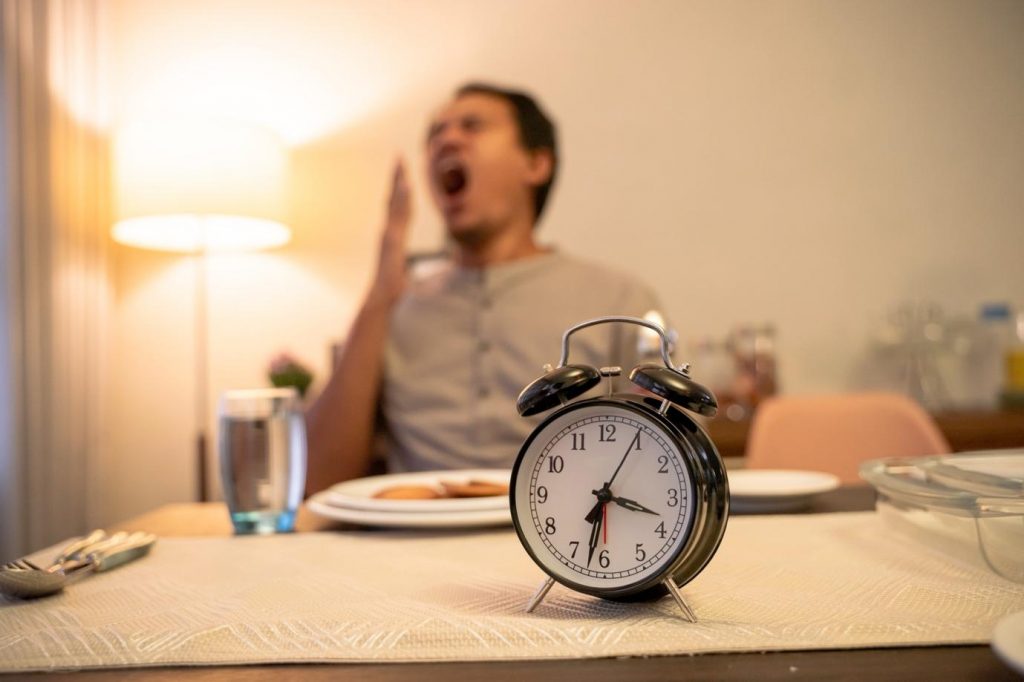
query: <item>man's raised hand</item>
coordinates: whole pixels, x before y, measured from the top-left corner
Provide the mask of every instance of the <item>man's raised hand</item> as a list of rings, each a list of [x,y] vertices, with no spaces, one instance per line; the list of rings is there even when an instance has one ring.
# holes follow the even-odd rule
[[[393,302],[404,290],[406,279],[406,248],[411,212],[411,195],[404,162],[401,158],[396,162],[393,174],[384,227],[381,240],[378,268],[374,289],[389,302]]]

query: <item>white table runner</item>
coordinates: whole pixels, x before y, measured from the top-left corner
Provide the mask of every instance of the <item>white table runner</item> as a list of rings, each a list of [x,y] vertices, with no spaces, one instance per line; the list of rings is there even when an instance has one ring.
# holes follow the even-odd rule
[[[147,558],[111,572],[90,577],[57,596],[33,602],[0,599],[0,670],[286,662],[343,662],[529,659],[949,644],[987,642],[995,622],[1004,615],[1024,608],[1024,586],[1002,579],[966,558],[960,562],[894,535],[872,512],[823,515],[732,518],[721,550],[706,570],[682,590],[701,622],[684,623],[670,598],[651,604],[617,604],[577,594],[557,585],[533,614],[524,613],[523,606],[545,577],[529,560],[512,531],[419,533],[391,531],[301,534],[265,537],[161,539]]]

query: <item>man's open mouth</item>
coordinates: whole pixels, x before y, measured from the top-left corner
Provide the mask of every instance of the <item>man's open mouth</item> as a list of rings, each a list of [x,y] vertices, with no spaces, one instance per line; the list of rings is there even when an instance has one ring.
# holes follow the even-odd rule
[[[453,158],[443,160],[437,164],[437,176],[439,185],[444,193],[449,196],[453,196],[464,190],[468,183],[469,178],[467,170],[460,160]]]

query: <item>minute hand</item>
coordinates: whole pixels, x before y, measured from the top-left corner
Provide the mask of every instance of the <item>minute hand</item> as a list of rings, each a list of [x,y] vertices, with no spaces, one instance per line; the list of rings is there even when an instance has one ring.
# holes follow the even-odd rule
[[[611,477],[604,485],[604,490],[610,490],[611,486],[618,474],[631,451],[636,445],[639,449],[640,429],[638,428],[635,437],[631,440],[627,449]]]
[[[654,515],[660,515],[659,513],[652,510],[631,499],[622,497],[616,497],[614,496],[609,500],[624,508],[631,511],[637,511]]]
[[[603,521],[603,513],[604,502],[599,502],[588,516],[588,518],[593,517],[591,534],[589,539],[588,548],[588,557],[587,566],[589,567],[600,538]]]

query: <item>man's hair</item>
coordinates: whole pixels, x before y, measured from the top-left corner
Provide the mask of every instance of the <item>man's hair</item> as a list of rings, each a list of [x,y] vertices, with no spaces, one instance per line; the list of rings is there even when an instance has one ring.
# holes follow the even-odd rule
[[[482,94],[502,98],[512,106],[518,126],[521,144],[527,151],[548,150],[552,158],[551,175],[545,183],[537,187],[534,196],[534,217],[536,222],[540,218],[555,180],[558,164],[556,133],[555,125],[532,96],[521,91],[504,88],[484,82],[470,82],[459,87],[455,93],[455,97],[472,94]]]

